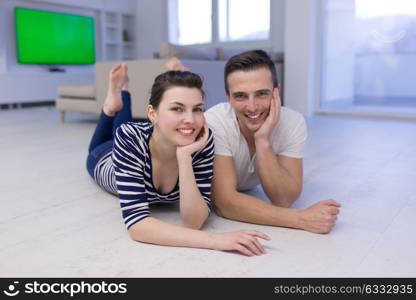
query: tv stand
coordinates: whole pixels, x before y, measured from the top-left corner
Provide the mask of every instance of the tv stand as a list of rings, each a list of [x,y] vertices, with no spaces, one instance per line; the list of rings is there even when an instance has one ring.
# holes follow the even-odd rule
[[[50,72],[65,72],[66,70],[62,68],[56,67],[49,67],[48,70]]]

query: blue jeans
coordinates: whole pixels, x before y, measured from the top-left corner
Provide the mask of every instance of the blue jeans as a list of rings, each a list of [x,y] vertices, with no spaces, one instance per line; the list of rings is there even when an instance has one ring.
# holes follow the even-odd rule
[[[114,117],[110,117],[101,112],[96,128],[92,137],[90,143],[88,150],[88,155],[86,163],[87,171],[94,180],[94,169],[101,157],[107,153],[112,150],[114,142],[114,134],[117,128],[124,123],[132,121],[131,104],[131,100],[130,93],[126,91],[122,91],[121,95],[122,97],[123,106],[121,110],[117,112]]]

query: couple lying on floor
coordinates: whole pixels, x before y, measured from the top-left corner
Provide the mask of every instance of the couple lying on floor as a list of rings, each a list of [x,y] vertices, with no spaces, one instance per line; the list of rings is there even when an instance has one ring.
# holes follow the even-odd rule
[[[301,229],[316,233],[328,233],[336,222],[340,204],[332,199],[321,201],[305,209],[289,208],[299,196],[302,188],[302,164],[303,150],[306,138],[306,127],[303,115],[281,106],[275,65],[263,50],[253,50],[233,56],[225,66],[225,90],[228,102],[217,104],[204,113],[204,95],[201,78],[183,67],[177,58],[166,61],[168,71],[157,76],[152,86],[147,111],[149,122],[133,122],[126,64],[118,64],[110,71],[108,93],[96,128],[90,143],[87,161],[87,170],[96,183],[105,190],[119,197],[122,216],[131,238],[137,241],[161,245],[203,248],[236,251],[248,256],[265,254],[265,250],[259,239],[271,240],[266,234],[253,230],[217,233],[200,230],[214,207],[218,215],[231,219],[252,223]],[[178,203],[183,227],[151,217],[149,205],[159,203]],[[242,192],[261,184],[271,204]]]

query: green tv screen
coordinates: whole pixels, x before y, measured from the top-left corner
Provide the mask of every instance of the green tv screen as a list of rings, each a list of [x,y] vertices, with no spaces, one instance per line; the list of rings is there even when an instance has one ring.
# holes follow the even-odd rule
[[[15,7],[15,22],[16,38],[17,60],[20,63],[43,64],[91,64],[95,62],[94,31],[94,19],[91,17],[78,15]]]

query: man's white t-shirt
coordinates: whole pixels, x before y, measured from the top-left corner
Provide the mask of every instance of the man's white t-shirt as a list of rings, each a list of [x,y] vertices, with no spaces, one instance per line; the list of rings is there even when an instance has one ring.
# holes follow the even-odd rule
[[[256,155],[255,153],[251,159],[247,142],[242,134],[234,111],[230,104],[228,103],[220,103],[210,108],[205,114],[206,120],[209,126],[214,131],[215,151],[215,155],[232,156],[234,161],[237,179],[237,190],[241,191],[248,190],[260,183],[259,178],[256,173],[256,167],[255,163]],[[299,113],[286,107],[282,107],[280,113],[279,120],[271,135],[271,140],[273,152],[278,155],[296,158],[302,158],[307,132],[304,117]]]

